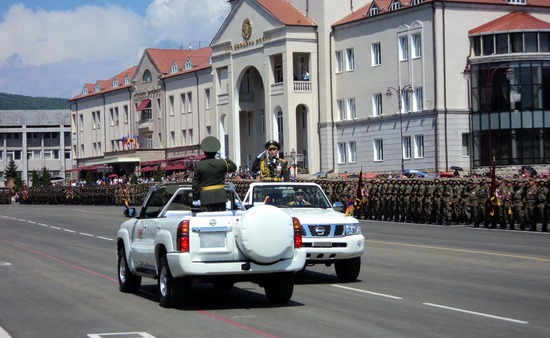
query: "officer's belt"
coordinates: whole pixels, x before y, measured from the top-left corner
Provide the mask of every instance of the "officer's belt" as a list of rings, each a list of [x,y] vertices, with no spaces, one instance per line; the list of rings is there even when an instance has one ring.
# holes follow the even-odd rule
[[[213,186],[209,186],[201,187],[200,190],[203,191],[207,191],[211,190],[224,189],[224,185],[211,185]]]

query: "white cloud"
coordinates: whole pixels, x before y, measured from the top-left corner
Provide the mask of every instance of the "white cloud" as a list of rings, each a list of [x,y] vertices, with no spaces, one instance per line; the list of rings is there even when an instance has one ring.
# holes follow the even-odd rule
[[[146,18],[129,9],[116,5],[101,6],[87,5],[63,11],[32,10],[22,4],[13,5],[4,15],[0,22],[0,92],[36,96],[53,96],[70,97],[81,90],[83,84],[110,77],[138,62],[144,48],[150,47],[165,48],[177,48],[182,42],[186,49],[190,42],[195,48],[207,46],[230,10],[230,5],[225,0],[153,0],[146,10]],[[67,66],[67,72],[62,71],[64,62]]]

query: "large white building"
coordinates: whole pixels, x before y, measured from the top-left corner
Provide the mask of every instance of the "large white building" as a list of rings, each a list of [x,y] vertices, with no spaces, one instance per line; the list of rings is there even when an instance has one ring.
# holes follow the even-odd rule
[[[22,182],[30,186],[33,171],[41,175],[43,168],[47,169],[52,177],[65,177],[65,171],[72,168],[71,149],[71,127],[69,110],[2,110],[0,114],[0,186],[4,186],[4,172],[10,161],[13,160],[21,176]]]
[[[445,172],[453,165],[469,170],[487,166],[493,157],[499,166],[512,168],[525,164],[550,164],[550,3],[545,0],[287,0],[230,0],[232,10],[207,48],[195,50],[170,50],[146,49],[138,65],[108,80],[85,86],[82,94],[71,99],[73,149],[77,166],[94,169],[103,164],[112,164],[116,170],[127,172],[142,165],[192,158],[200,154],[199,143],[204,136],[213,135],[222,140],[222,151],[242,167],[249,167],[267,139],[277,139],[290,162],[299,162],[311,172],[331,171],[336,173],[366,171],[399,173],[403,168]]]

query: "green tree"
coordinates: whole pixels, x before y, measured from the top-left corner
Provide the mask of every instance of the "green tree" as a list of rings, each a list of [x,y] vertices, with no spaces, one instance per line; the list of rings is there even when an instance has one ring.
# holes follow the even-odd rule
[[[85,179],[87,187],[88,186],[92,186],[94,182],[92,175],[90,171],[87,171],[86,174]]]
[[[162,165],[158,164],[156,170],[154,178],[154,182],[161,182],[162,180],[162,171],[161,166]]]
[[[16,190],[21,191],[23,188],[23,182],[21,176],[22,175],[18,173],[15,179],[15,184]]]
[[[5,167],[4,176],[5,186],[9,186],[11,182],[15,183],[15,180],[18,174],[18,167],[13,159],[10,159],[7,166]]]
[[[42,172],[42,186],[50,186],[52,185],[51,180],[51,175],[49,171],[46,167],[43,167]]]
[[[39,187],[40,185],[40,181],[38,173],[34,170],[33,169],[32,176],[32,187]]]

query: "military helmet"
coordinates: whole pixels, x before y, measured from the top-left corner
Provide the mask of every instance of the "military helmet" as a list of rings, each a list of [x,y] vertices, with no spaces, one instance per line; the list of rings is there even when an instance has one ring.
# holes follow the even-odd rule
[[[269,149],[271,147],[275,147],[280,150],[281,148],[280,143],[274,140],[268,140],[265,145],[265,149]]]
[[[220,150],[221,146],[220,142],[217,138],[212,136],[208,136],[203,139],[201,143],[201,149],[205,152],[215,153],[216,152]]]

